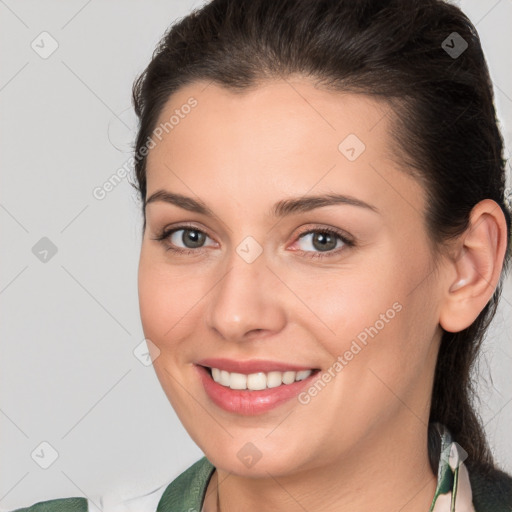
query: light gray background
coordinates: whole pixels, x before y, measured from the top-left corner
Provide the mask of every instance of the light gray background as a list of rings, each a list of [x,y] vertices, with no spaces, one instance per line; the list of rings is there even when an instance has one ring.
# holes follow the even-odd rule
[[[139,317],[136,277],[141,235],[141,217],[134,190],[126,179],[102,200],[96,200],[91,192],[111,177],[129,159],[135,124],[130,97],[132,81],[148,62],[155,45],[170,23],[200,5],[200,1],[54,0],[0,0],[0,119],[2,264],[0,270],[1,331],[0,384],[0,510],[8,510],[44,499],[69,496],[136,495],[167,482],[203,455],[188,437],[162,391],[151,366],[145,367],[132,353],[144,338]],[[509,439],[512,422],[512,317],[512,281],[508,278],[502,303],[487,340],[482,361],[481,411],[498,463],[512,473],[512,448]],[[508,156],[512,141],[512,79],[510,63],[512,0],[468,0],[459,3],[479,30],[490,68]],[[53,445],[60,457],[47,469],[40,468],[30,456],[43,440]],[[30,45],[46,30],[60,45],[48,59],[41,58]],[[33,246],[45,236],[57,246],[57,253],[44,264],[32,252]]]

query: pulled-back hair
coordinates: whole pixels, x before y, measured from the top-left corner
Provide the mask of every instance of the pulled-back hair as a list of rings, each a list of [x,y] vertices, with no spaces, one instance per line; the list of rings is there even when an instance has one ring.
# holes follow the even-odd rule
[[[235,92],[242,92],[269,80],[299,75],[328,90],[358,93],[385,100],[390,106],[391,132],[402,167],[420,180],[426,192],[426,226],[434,247],[442,249],[443,243],[467,230],[471,210],[481,200],[491,198],[502,208],[507,222],[507,249],[503,273],[492,297],[471,326],[457,333],[443,331],[435,372],[429,421],[445,424],[468,454],[466,466],[485,472],[494,468],[494,462],[475,403],[476,390],[473,372],[483,337],[496,310],[504,276],[510,261],[510,214],[505,201],[505,165],[502,139],[495,114],[492,85],[476,28],[457,7],[439,0],[242,0],[213,0],[172,25],[159,43],[148,66],[133,85],[133,99],[140,126],[135,147],[137,156],[135,170],[145,229],[146,157],[139,154],[155,128],[158,118],[170,96],[180,88],[195,81],[211,81]],[[437,472],[437,459],[431,456],[431,467]],[[436,440],[430,434],[429,443],[433,446]]]

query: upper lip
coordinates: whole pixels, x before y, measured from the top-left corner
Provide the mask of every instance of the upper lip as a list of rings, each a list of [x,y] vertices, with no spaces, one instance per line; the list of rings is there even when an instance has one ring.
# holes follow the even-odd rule
[[[266,373],[272,371],[291,371],[312,370],[316,369],[311,366],[298,365],[276,361],[258,359],[246,360],[246,361],[223,358],[208,358],[197,361],[198,365],[227,371],[231,373],[251,374],[252,373],[262,372]]]

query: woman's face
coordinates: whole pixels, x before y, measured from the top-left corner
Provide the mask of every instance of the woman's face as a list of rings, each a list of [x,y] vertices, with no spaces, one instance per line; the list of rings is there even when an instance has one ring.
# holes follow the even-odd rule
[[[173,407],[192,438],[216,466],[238,474],[254,476],[278,475],[347,462],[354,455],[361,461],[390,455],[391,447],[425,434],[428,417],[432,382],[439,339],[439,283],[424,222],[424,193],[419,183],[398,168],[390,134],[389,107],[366,96],[321,91],[304,79],[269,82],[252,90],[236,94],[214,84],[196,83],[184,87],[171,97],[160,116],[147,161],[146,227],[141,250],[138,285],[142,325],[153,352],[155,371]],[[215,383],[206,367],[217,367]],[[155,240],[166,230],[167,238]]]

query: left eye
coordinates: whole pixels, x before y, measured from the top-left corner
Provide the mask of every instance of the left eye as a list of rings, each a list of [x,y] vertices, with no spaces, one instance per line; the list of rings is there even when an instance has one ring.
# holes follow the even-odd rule
[[[330,230],[325,229],[321,230],[311,230],[299,236],[297,243],[298,244],[302,243],[302,247],[298,247],[300,251],[309,252],[313,252],[312,257],[320,257],[325,256],[321,253],[329,253],[325,255],[327,256],[333,252],[337,254],[342,247],[346,245],[352,245],[351,241],[337,232]]]

